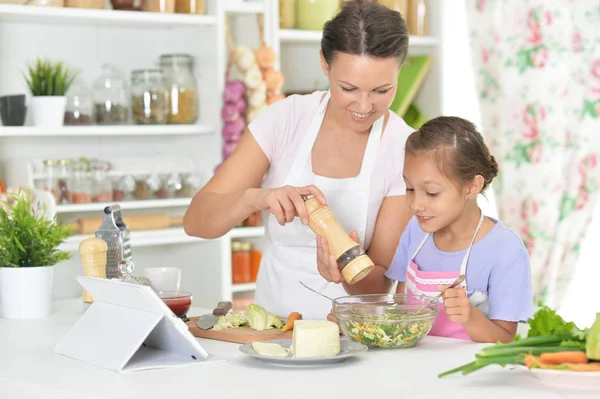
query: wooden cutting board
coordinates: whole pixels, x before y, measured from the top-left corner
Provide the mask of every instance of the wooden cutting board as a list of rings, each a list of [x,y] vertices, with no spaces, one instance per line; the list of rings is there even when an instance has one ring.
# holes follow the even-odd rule
[[[187,323],[189,330],[195,337],[230,342],[244,344],[256,341],[265,341],[279,339],[291,339],[293,331],[283,332],[273,329],[258,331],[246,326],[217,331],[211,329],[209,330],[205,330],[198,328],[196,324],[198,317],[192,317]]]

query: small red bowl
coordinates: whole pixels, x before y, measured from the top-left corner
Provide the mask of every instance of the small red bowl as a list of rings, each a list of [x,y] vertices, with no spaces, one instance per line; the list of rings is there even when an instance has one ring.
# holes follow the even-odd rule
[[[161,291],[157,294],[173,312],[176,316],[181,317],[185,316],[189,310],[191,306],[192,300],[192,294],[188,292],[182,291]]]

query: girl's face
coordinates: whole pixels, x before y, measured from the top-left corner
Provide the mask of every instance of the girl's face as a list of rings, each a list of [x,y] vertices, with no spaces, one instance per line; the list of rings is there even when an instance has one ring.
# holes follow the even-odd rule
[[[428,233],[433,233],[449,225],[458,219],[464,211],[467,204],[466,198],[469,190],[452,181],[440,172],[435,162],[426,154],[407,154],[404,163],[404,178],[407,188],[406,195],[407,203],[415,215],[422,230]]]
[[[329,66],[321,54],[321,63],[324,73],[328,76],[332,103],[342,116],[343,125],[354,131],[361,132],[370,129],[374,122],[387,112],[396,94],[396,87],[400,69],[396,58],[375,58],[367,56],[360,56],[337,52],[336,56]]]

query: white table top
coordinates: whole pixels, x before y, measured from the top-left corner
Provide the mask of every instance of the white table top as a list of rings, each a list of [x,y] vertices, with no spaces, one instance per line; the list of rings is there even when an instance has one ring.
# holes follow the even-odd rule
[[[248,357],[240,352],[238,344],[201,339],[200,343],[211,353],[227,357],[229,362],[168,369],[140,371],[122,374],[80,362],[53,352],[54,346],[70,329],[81,314],[83,307],[81,300],[56,302],[51,318],[38,320],[14,320],[0,319],[0,399],[23,398],[65,399],[110,398],[153,398],[168,399],[186,396],[192,398],[281,398],[383,398],[388,397],[485,399],[504,398],[551,399],[598,398],[600,392],[561,391],[544,385],[528,372],[490,367],[465,377],[459,375],[438,379],[439,373],[472,361],[475,354],[483,345],[462,341],[427,336],[416,348],[392,350],[372,350],[341,363],[318,368],[295,368],[271,366]],[[193,308],[189,315],[198,315],[204,313],[203,309]]]

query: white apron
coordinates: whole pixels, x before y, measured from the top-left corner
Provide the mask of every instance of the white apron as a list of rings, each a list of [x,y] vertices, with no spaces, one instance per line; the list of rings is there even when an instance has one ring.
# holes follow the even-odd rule
[[[296,311],[301,313],[304,319],[325,319],[333,304],[328,300],[304,288],[299,281],[332,298],[348,295],[341,284],[328,283],[318,272],[316,261],[316,235],[297,218],[283,226],[279,225],[275,217],[269,213],[266,219],[265,243],[257,281],[255,303],[280,316],[288,316],[290,312]],[[315,175],[312,171],[311,153],[322,123],[330,96],[327,92],[311,122],[283,185],[299,187],[313,184],[323,192],[337,220],[347,233],[357,230],[362,246],[365,242],[371,179],[383,127],[384,115],[375,122],[370,132],[359,175],[353,178],[335,179]]]

